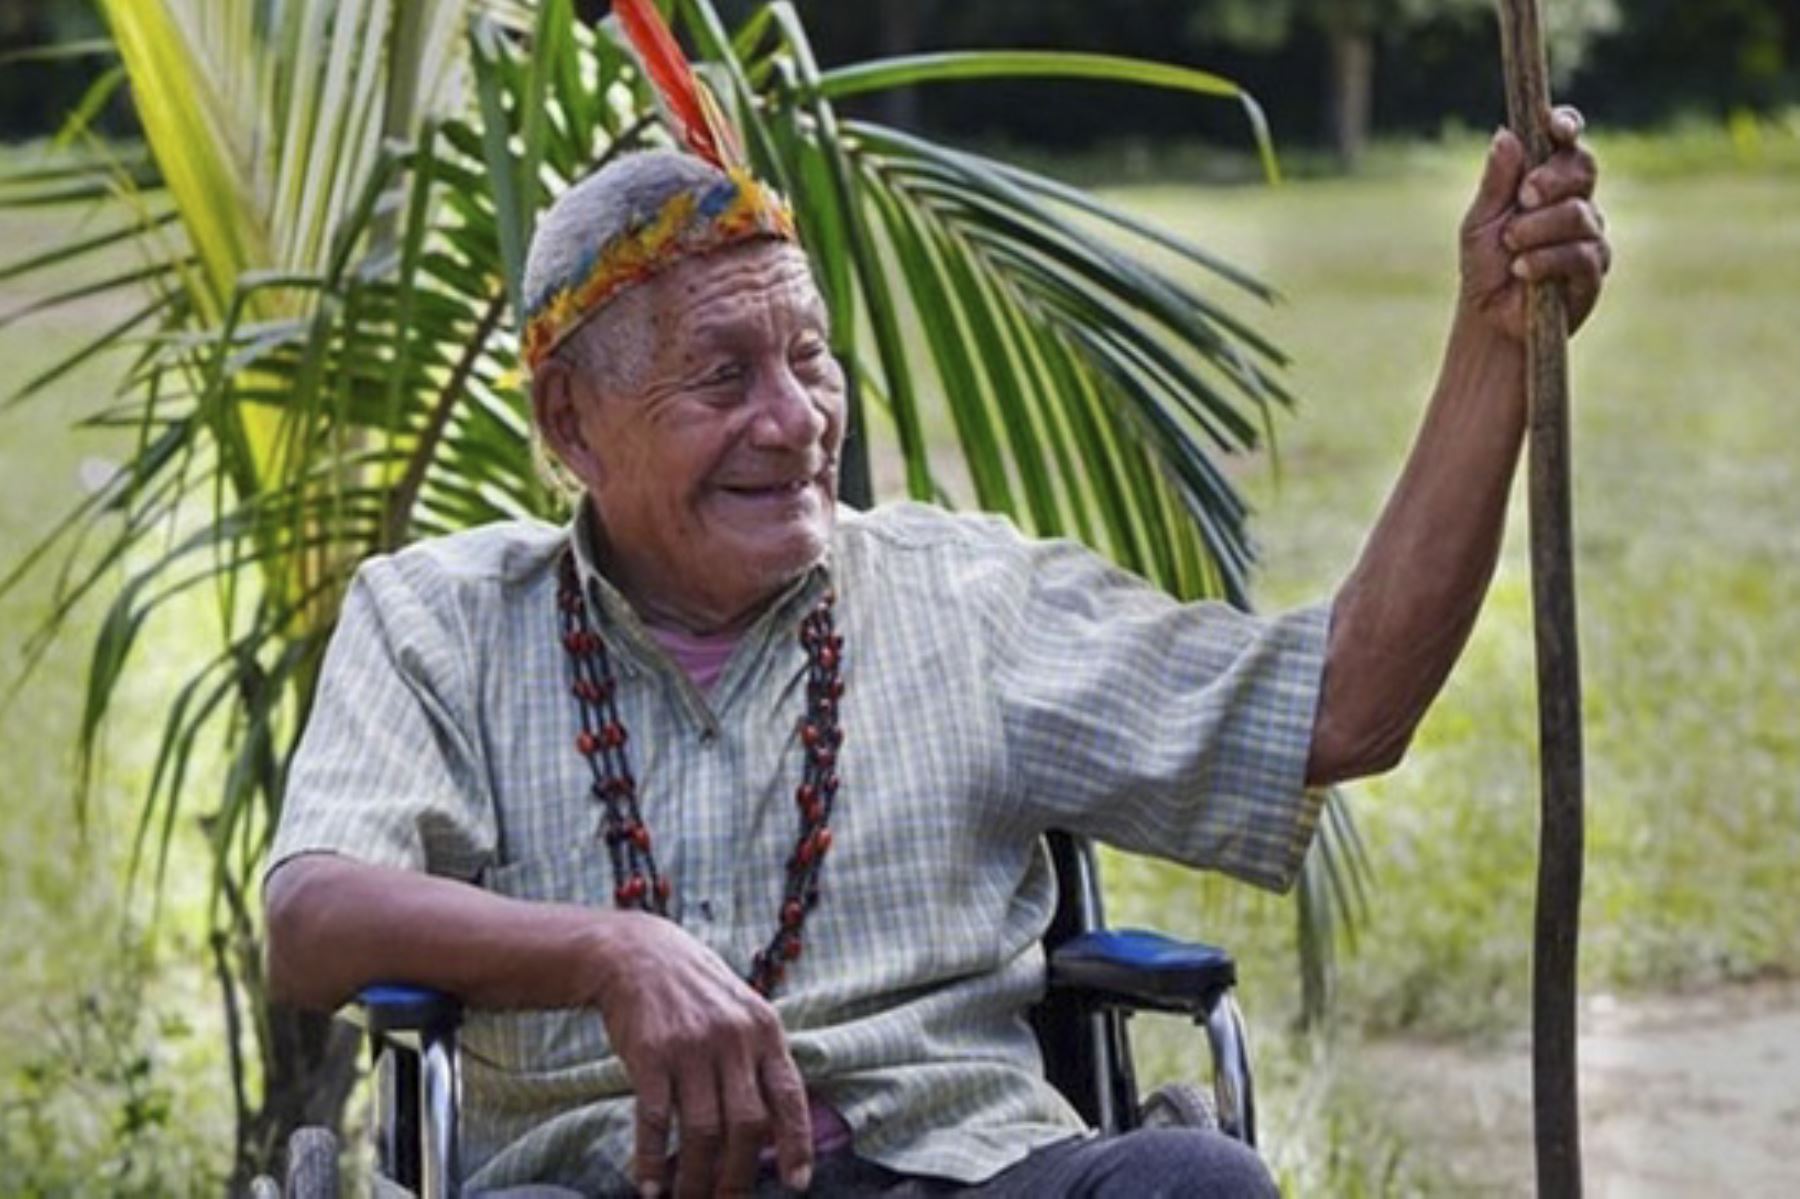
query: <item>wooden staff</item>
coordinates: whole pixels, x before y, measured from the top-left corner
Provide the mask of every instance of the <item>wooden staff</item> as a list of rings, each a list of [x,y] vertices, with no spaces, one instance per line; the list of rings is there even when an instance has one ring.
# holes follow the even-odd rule
[[[1529,517],[1540,734],[1541,816],[1533,969],[1533,1097],[1538,1195],[1572,1199],[1582,1194],[1577,1081],[1577,963],[1584,838],[1581,700],[1572,538],[1568,403],[1566,295],[1561,282],[1528,286]],[[1545,161],[1553,151],[1546,55],[1536,0],[1499,0],[1504,70],[1510,125],[1524,143],[1531,167]]]

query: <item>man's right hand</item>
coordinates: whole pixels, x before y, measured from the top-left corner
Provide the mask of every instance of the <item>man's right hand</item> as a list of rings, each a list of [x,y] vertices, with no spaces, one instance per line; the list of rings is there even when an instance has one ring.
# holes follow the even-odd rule
[[[674,923],[648,914],[510,899],[458,881],[318,853],[290,860],[272,872],[267,888],[270,987],[278,1001],[330,1012],[371,981],[398,979],[458,994],[469,1007],[502,1010],[587,1007],[597,1009],[637,1092],[636,1173],[645,1193],[749,1194],[761,1149],[773,1141],[784,1185],[803,1191],[811,1181],[812,1143],[806,1094],[775,1011],[712,952]],[[667,1141],[672,1127],[680,1130],[681,1150],[673,1179],[668,1176]]]
[[[595,998],[613,1048],[625,1065],[636,1095],[635,1171],[641,1193],[704,1196],[750,1194],[760,1151],[773,1141],[783,1183],[797,1192],[808,1188],[812,1167],[812,1141],[806,1093],[775,1010],[717,956],[673,922],[641,913],[614,913],[606,931],[607,971]],[[680,1148],[673,1179],[668,1178],[668,1140],[672,1128],[679,1128]]]

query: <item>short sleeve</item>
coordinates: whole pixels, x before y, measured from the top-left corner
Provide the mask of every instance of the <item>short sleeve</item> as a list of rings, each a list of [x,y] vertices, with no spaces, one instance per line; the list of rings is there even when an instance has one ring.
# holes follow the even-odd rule
[[[1265,620],[1218,603],[1182,604],[1071,542],[1052,542],[1030,547],[1023,595],[1000,646],[997,678],[1012,781],[1031,820],[1045,828],[1061,828],[1125,848],[1227,873],[1277,891],[1291,886],[1315,830],[1322,798],[1304,783],[1322,677],[1330,608],[1321,605]]]
[[[413,562],[381,557],[364,564],[352,581],[326,655],[311,714],[290,769],[269,869],[303,853],[337,853],[367,862],[471,879],[492,859],[497,834],[492,801],[473,720],[470,646],[454,618],[452,584]]]

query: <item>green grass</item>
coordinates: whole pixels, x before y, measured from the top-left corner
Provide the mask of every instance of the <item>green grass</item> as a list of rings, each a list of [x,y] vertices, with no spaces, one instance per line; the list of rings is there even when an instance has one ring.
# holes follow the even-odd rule
[[[1583,975],[1588,990],[1680,987],[1800,968],[1800,721],[1800,616],[1781,568],[1800,557],[1800,457],[1789,408],[1800,366],[1793,297],[1800,270],[1800,175],[1782,143],[1760,171],[1689,136],[1618,142],[1619,165],[1602,187],[1619,259],[1602,311],[1574,345],[1576,466],[1591,816]],[[1532,661],[1521,505],[1494,591],[1463,663],[1399,771],[1351,791],[1378,878],[1371,913],[1341,965],[1339,1054],[1302,1045],[1286,1031],[1297,1005],[1289,901],[1242,892],[1211,910],[1183,872],[1149,862],[1113,862],[1113,917],[1217,937],[1239,950],[1269,1090],[1265,1119],[1273,1158],[1299,1194],[1432,1190],[1439,1175],[1424,1138],[1380,1119],[1379,1090],[1353,1071],[1355,1033],[1497,1038],[1524,1027],[1536,818]],[[24,1138],[31,1110],[79,1114],[78,1132],[36,1176],[79,1189],[155,1167],[174,1179],[229,1134],[229,1101],[205,957],[177,919],[140,955],[118,872],[158,713],[156,684],[180,635],[149,645],[86,835],[75,827],[70,785],[88,615],[0,723],[0,950],[9,980],[0,1007],[0,1131]],[[1348,568],[1398,466],[1434,374],[1453,287],[1453,235],[1479,154],[1473,141],[1446,149],[1385,150],[1373,179],[1225,189],[1134,187],[1116,198],[1202,240],[1276,285],[1290,298],[1263,323],[1294,355],[1301,413],[1283,424],[1280,480],[1262,465],[1238,472],[1258,504],[1265,608],[1320,598]],[[0,542],[8,560],[76,496],[80,462],[120,447],[65,429],[106,379],[91,371],[0,423]],[[140,1056],[174,1114],[129,1124],[130,1081],[74,1076],[57,1046],[82,1028],[120,1043],[125,1067]],[[0,384],[22,377],[78,335],[87,317],[75,316],[0,332]],[[37,585],[0,601],[0,671],[17,665],[20,633],[41,616],[49,592]],[[1186,1031],[1165,1028],[1145,1038],[1150,1075],[1192,1072]],[[0,241],[12,247],[61,235],[66,215],[0,216]],[[179,860],[175,915],[191,915],[204,894],[195,853]],[[1706,162],[1705,173],[1682,173],[1669,162]]]

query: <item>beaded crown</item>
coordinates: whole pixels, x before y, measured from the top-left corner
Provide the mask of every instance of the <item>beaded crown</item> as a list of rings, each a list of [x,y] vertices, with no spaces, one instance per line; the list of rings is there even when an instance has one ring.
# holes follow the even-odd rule
[[[732,168],[725,177],[703,187],[676,192],[650,219],[634,225],[583,257],[565,279],[552,284],[528,301],[522,354],[529,369],[534,369],[573,331],[623,291],[688,258],[700,256],[739,242],[768,238],[793,241],[797,238],[792,210],[782,196],[750,175],[746,168]]]

